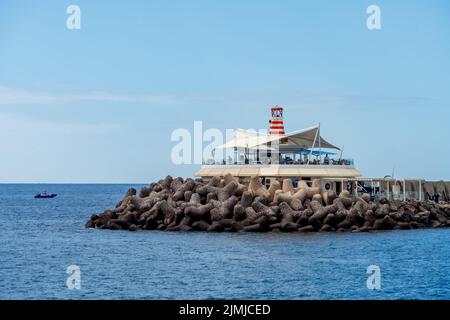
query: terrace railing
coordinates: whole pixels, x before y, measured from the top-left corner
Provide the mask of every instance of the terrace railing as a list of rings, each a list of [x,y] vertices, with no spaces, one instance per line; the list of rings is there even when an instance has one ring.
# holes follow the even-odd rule
[[[327,162],[322,160],[323,161],[312,161],[308,162],[300,161],[281,160],[277,163],[272,163],[268,161],[261,161],[247,160],[236,162],[230,161],[232,162],[222,160],[208,159],[209,160],[203,161],[203,165],[223,165],[234,166],[232,165],[241,166],[249,166],[272,165],[295,166],[331,166],[329,167],[338,166],[354,166],[354,159],[349,159],[331,160]]]

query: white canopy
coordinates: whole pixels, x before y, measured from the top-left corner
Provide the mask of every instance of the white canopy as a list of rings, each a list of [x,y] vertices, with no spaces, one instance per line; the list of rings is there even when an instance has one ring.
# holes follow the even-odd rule
[[[286,135],[288,141],[288,145],[294,145],[306,148],[316,147],[327,148],[335,149],[340,150],[339,148],[328,142],[320,135],[320,124],[312,127],[292,132]]]
[[[244,149],[244,148],[264,150],[275,150],[265,144],[268,142],[269,137],[265,134],[252,131],[248,131],[243,129],[237,129],[234,137],[226,143],[222,145],[215,147],[215,149],[240,148]]]
[[[320,124],[312,127],[292,132],[282,136],[268,135],[241,129],[237,129],[236,134],[231,140],[224,144],[216,147],[215,149],[240,148],[261,149],[259,150],[268,149],[274,149],[267,146],[270,142],[275,142],[281,138],[287,139],[287,145],[297,146],[303,148],[310,148],[314,147],[329,148],[340,150],[339,148],[326,141],[323,137],[320,136]]]

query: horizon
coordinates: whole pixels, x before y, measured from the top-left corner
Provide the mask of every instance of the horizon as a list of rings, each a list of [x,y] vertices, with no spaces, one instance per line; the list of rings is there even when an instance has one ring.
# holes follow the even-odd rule
[[[189,2],[136,1],[132,4],[80,0],[31,3],[24,1],[3,1],[0,5],[0,123],[0,184],[149,184],[166,176],[192,178],[199,165],[176,165],[171,160],[171,151],[175,144],[170,138],[175,129],[185,128],[193,133],[194,121],[202,120],[204,130],[211,128],[221,130],[241,128],[268,129],[269,111],[273,105],[283,106],[286,131],[290,132],[320,123],[324,137],[331,143],[344,148],[344,157],[355,159],[355,167],[367,178],[381,178],[393,172],[398,179],[450,180],[450,169],[446,164],[449,157],[450,79],[450,3],[443,1],[363,1],[343,3],[288,1],[284,3],[223,1],[211,2],[200,0]],[[66,27],[67,7],[76,3],[81,9],[81,30],[70,30]],[[381,30],[368,30],[366,7],[376,3],[381,9]]]

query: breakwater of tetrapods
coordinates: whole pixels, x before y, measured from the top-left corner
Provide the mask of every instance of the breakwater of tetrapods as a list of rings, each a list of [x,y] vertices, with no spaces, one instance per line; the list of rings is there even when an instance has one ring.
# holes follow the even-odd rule
[[[368,194],[364,194],[359,197],[353,197],[345,190],[338,195],[333,191],[323,191],[320,179],[313,180],[310,187],[301,180],[295,189],[290,179],[286,179],[281,182],[275,180],[267,189],[260,181],[259,177],[252,177],[247,184],[243,184],[228,173],[223,177],[216,176],[207,181],[200,179],[189,179],[167,177],[138,191],[131,187],[123,198],[116,206],[101,213],[94,213],[86,223],[87,228],[136,231],[145,230],[230,232],[365,232],[373,230],[409,229],[450,227],[450,204],[427,201],[397,201],[382,199],[373,202]]]

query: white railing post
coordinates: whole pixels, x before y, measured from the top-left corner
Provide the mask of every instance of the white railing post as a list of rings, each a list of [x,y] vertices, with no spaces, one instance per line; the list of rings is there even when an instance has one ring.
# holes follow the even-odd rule
[[[386,189],[387,194],[386,195],[388,200],[391,200],[389,199],[390,189],[390,184],[388,180],[387,181],[387,191]]]
[[[419,180],[419,201],[422,201],[422,180]]]

